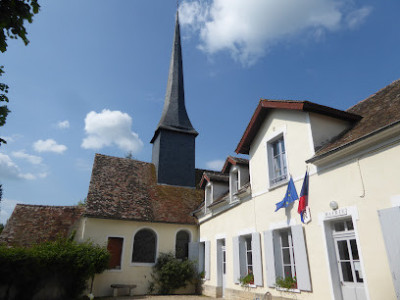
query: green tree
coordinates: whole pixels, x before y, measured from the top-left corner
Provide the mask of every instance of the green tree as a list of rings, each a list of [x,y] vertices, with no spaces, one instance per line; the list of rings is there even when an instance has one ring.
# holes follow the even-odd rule
[[[38,13],[40,7],[37,0],[0,0],[0,51],[4,53],[7,49],[7,38],[16,39],[21,38],[26,46],[30,42],[27,38],[27,32],[23,22],[28,21],[30,24],[33,20],[33,16]]]
[[[7,39],[22,39],[22,40],[26,46],[29,42],[26,29],[24,25],[25,21],[32,22],[33,20],[33,16],[38,13],[40,7],[37,0],[0,0],[0,51],[4,53],[7,49]],[[0,83],[0,102],[9,102],[7,95],[9,87],[5,83]],[[6,105],[2,105],[0,108],[0,127],[6,123],[7,116],[10,111]],[[4,72],[4,67],[0,65],[0,77]],[[5,140],[0,138],[0,145],[7,142]]]

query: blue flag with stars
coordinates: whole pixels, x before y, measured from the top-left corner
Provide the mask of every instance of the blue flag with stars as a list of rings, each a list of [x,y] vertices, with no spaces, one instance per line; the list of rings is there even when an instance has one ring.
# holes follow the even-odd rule
[[[292,178],[291,176],[290,178],[285,196],[283,200],[277,203],[276,204],[276,208],[275,212],[281,208],[284,207],[288,207],[289,203],[291,203],[298,199],[298,195]]]

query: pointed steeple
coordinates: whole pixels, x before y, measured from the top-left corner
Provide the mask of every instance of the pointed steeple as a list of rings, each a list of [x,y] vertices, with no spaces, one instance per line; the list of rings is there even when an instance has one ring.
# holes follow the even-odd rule
[[[177,10],[176,16],[175,31],[170,64],[165,100],[162,115],[154,135],[151,141],[153,144],[158,132],[161,128],[174,131],[191,134],[197,136],[198,132],[193,127],[190,121],[185,107],[184,86],[183,74],[182,55],[180,34],[179,15]]]
[[[174,39],[170,64],[167,87],[164,106],[161,118],[151,141],[153,145],[152,156],[152,161],[155,166],[157,179],[157,183],[181,186],[195,187],[195,140],[198,133],[193,127],[189,119],[185,106],[183,75],[182,56],[180,35],[179,16],[177,11],[176,18]]]

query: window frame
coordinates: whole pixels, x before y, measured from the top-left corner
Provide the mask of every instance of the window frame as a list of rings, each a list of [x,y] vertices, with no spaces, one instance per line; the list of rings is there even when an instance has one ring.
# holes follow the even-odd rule
[[[233,166],[230,170],[229,175],[229,186],[230,198],[230,202],[232,202],[236,200],[235,198],[235,194],[239,191],[240,187],[240,171],[238,167],[237,166]]]
[[[192,235],[190,231],[186,229],[182,228],[180,229],[178,229],[175,234],[175,257],[178,259],[186,260],[189,259],[189,244],[192,240]],[[186,246],[186,257],[177,257],[177,248],[178,234],[181,232],[185,232],[188,236],[188,238]]]
[[[158,256],[158,249],[159,237],[157,231],[152,228],[148,227],[143,227],[139,228],[134,232],[131,245],[132,245],[131,254],[130,265],[133,266],[154,266],[156,263]],[[154,262],[133,262],[133,256],[135,244],[135,238],[136,234],[143,230],[149,230],[153,232],[155,236],[155,244],[154,248],[155,248]]]
[[[269,187],[272,188],[285,184],[288,180],[288,168],[287,151],[285,135],[285,131],[278,131],[275,135],[266,140],[267,156],[267,163],[269,179]],[[279,147],[281,151],[279,154],[280,165],[283,170],[281,176],[277,176],[273,168],[274,164],[273,150],[274,144],[275,144],[282,140],[282,142]],[[284,151],[282,151],[282,145],[283,143]]]
[[[297,289],[290,290],[294,292],[307,291],[312,291],[310,271],[309,264],[308,265],[309,260],[305,236],[303,224],[295,224],[295,222],[291,222],[290,226],[284,225],[281,223],[271,224],[271,229],[267,230],[263,232],[264,238],[264,246],[265,272],[267,280],[267,286],[271,288],[276,288],[276,278],[284,275],[282,263],[283,262],[281,245],[280,232],[290,229],[293,243],[293,254],[295,265]]]
[[[281,255],[280,266],[282,270],[283,278],[286,278],[285,269],[285,267],[290,267],[291,276],[292,278],[296,277],[296,267],[294,253],[293,239],[292,236],[291,228],[290,227],[288,228],[279,230],[278,232],[279,236]],[[288,248],[289,252],[290,263],[285,263],[284,254],[284,250],[285,250]],[[284,238],[283,234],[286,233],[287,241],[287,246],[284,246],[283,240]]]
[[[206,214],[210,211],[209,206],[210,205],[213,203],[213,186],[212,182],[208,182],[206,185],[205,190],[205,206],[204,204],[205,209],[204,213]]]

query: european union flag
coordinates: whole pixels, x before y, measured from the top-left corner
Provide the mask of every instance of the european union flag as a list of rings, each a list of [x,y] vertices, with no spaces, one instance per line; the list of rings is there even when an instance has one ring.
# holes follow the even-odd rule
[[[275,212],[281,208],[284,207],[288,207],[289,203],[293,202],[298,199],[298,196],[293,180],[291,176],[290,178],[287,189],[286,194],[283,200],[277,203],[276,204],[276,208]]]

